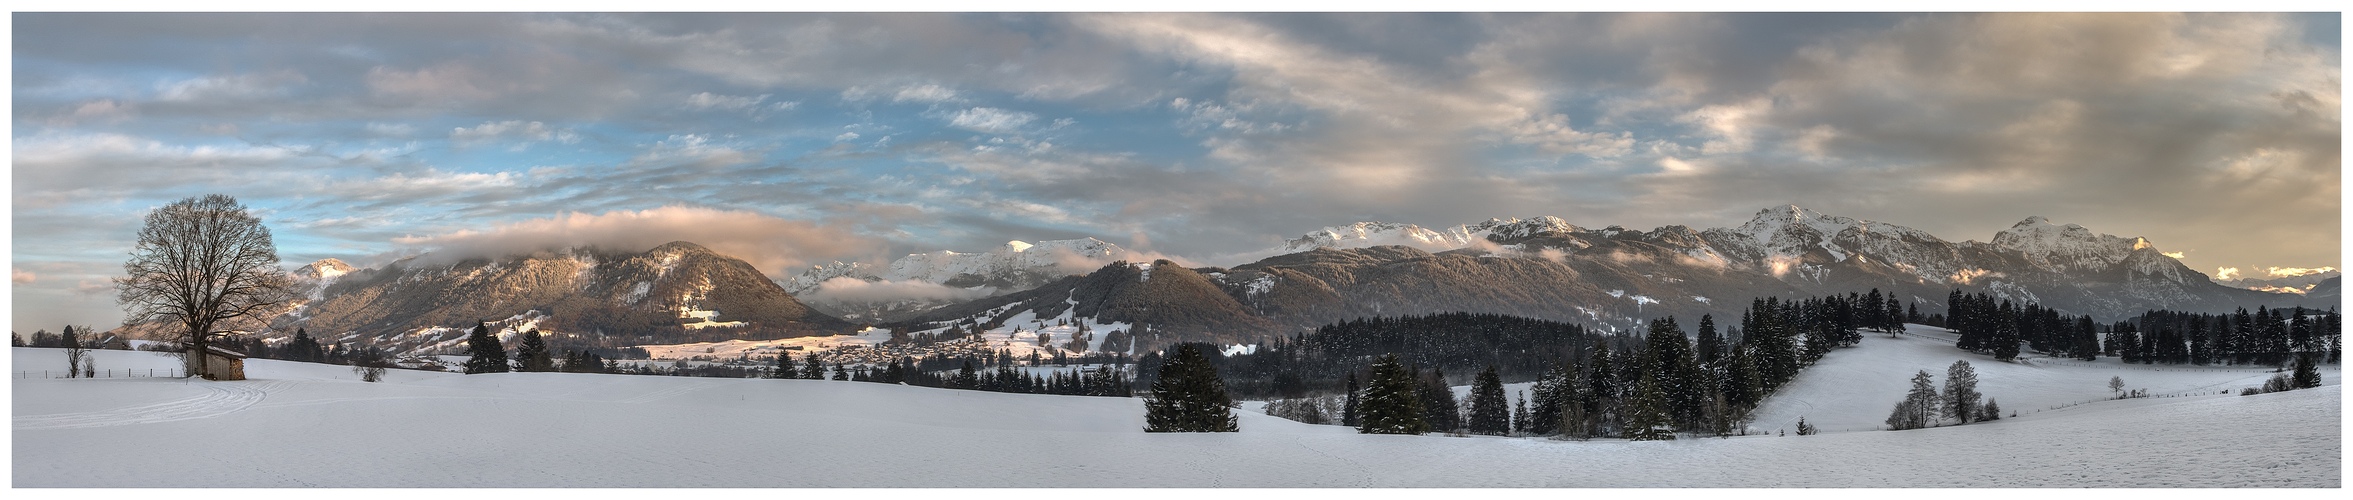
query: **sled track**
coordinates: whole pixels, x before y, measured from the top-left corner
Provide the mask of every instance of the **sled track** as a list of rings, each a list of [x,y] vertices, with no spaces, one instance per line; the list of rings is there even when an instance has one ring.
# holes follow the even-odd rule
[[[35,430],[89,428],[158,423],[215,417],[243,410],[264,399],[269,392],[290,385],[289,381],[275,381],[256,383],[216,382],[192,382],[209,391],[206,395],[149,405],[91,412],[22,416],[12,418],[13,430]]]

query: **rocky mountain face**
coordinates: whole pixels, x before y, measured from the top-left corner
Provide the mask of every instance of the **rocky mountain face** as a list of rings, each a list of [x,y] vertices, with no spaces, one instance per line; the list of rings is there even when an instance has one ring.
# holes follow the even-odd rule
[[[886,266],[841,261],[815,266],[779,283],[787,292],[824,313],[854,320],[894,321],[967,300],[1031,289],[1069,276],[1085,274],[1109,263],[1127,252],[1119,246],[1091,238],[1034,242],[1012,241],[988,252],[966,253],[945,250],[905,255]]]
[[[356,270],[356,268],[338,259],[329,258],[317,261],[297,269],[290,273],[295,285],[295,295],[315,300],[321,298],[320,293],[340,277]]]
[[[295,271],[298,279],[317,287],[291,311],[274,319],[273,326],[284,333],[299,327],[331,341],[361,341],[404,353],[461,348],[466,329],[483,320],[508,335],[532,328],[588,345],[626,345],[733,339],[767,339],[847,332],[851,324],[804,306],[747,263],[687,242],[675,242],[637,253],[578,248],[563,252],[439,263],[413,257],[375,269],[352,269],[338,261],[323,261]]]
[[[1649,317],[1715,314],[1721,324],[1734,322],[1752,297],[1800,297],[1876,290],[1916,304],[1925,313],[1943,312],[1946,293],[1955,289],[2016,301],[2031,301],[2069,313],[2118,319],[2152,309],[2218,312],[2260,305],[2328,306],[2305,296],[2261,292],[2220,285],[2159,251],[2149,240],[2098,234],[2075,224],[2060,225],[2033,216],[1994,234],[1990,241],[1951,241],[1900,225],[1821,214],[1796,206],[1767,208],[1739,227],[1698,230],[1674,225],[1643,232],[1615,226],[1589,230],[1555,218],[1503,219],[1436,230],[1407,224],[1365,223],[1329,228],[1291,240],[1283,248],[1300,250],[1233,267],[1190,269],[1224,296],[1200,296],[1198,287],[1185,287],[1187,297],[1141,297],[1128,300],[1196,310],[1188,313],[1155,309],[1156,319],[1123,318],[1184,339],[1241,339],[1284,334],[1357,317],[1468,311],[1582,322],[1603,328],[1631,329]],[[1026,292],[940,309],[916,318],[911,330],[1032,311],[1045,318],[1060,313],[1060,304],[1105,300],[1079,280],[1063,280]],[[1251,317],[1239,322],[1223,313],[1236,306]],[[1155,264],[1150,276],[1173,271]]]

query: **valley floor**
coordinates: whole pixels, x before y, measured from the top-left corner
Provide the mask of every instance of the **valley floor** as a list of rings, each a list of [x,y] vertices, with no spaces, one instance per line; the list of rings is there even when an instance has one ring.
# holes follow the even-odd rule
[[[1974,361],[1988,393],[2030,415],[1989,423],[1901,432],[1867,431],[1650,442],[1568,442],[1526,438],[1359,435],[1344,427],[1307,425],[1242,411],[1239,434],[1143,434],[1142,400],[987,393],[850,382],[533,373],[469,375],[394,370],[383,383],[361,383],[346,367],[251,359],[246,382],[151,378],[12,380],[13,486],[22,487],[1468,487],[2341,487],[2341,386],[2332,370],[2323,389],[2236,397],[2238,375],[2219,386],[2235,394],[2096,401],[2053,407],[2079,399],[2072,379],[2063,394],[2041,395],[2024,387],[2045,383]],[[1776,418],[1805,398],[1808,420],[1844,426],[1882,419],[1900,393],[1876,387],[1886,373],[1852,375],[1872,382],[1836,390],[1796,387],[1763,410]],[[100,369],[169,368],[172,359],[146,352],[96,351]],[[58,350],[16,348],[12,370],[63,369]],[[1951,359],[1902,359],[1885,367],[1921,366],[1939,375]],[[1845,385],[1827,361],[1805,384]],[[2191,381],[2166,382],[2190,395],[2206,390]],[[1832,360],[1874,352],[1867,346],[1832,354]],[[1869,409],[1858,417],[1833,407]]]

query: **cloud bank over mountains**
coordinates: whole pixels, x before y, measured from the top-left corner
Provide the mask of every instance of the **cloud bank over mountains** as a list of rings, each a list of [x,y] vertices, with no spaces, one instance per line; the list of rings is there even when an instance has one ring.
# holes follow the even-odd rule
[[[2337,16],[2264,14],[257,14],[24,13],[16,19],[12,190],[17,258],[17,311],[62,311],[18,326],[104,322],[120,313],[68,290],[118,270],[141,211],[192,195],[230,193],[266,215],[290,264],[416,248],[476,254],[571,243],[643,246],[655,238],[689,239],[748,259],[765,272],[820,262],[1041,240],[1145,234],[1157,252],[1203,260],[1262,249],[1317,228],[1369,219],[1437,226],[1504,216],[1558,215],[1580,224],[1736,224],[1757,207],[1790,204],[1908,225],[1937,234],[1980,239],[2026,215],[2047,215],[2160,240],[2200,269],[2338,266],[2342,60]]]

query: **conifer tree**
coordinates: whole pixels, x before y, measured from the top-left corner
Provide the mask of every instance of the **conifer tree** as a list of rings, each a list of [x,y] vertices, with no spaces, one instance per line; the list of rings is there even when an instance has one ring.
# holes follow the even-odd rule
[[[784,352],[780,351],[775,359],[775,366],[772,371],[770,378],[777,379],[795,379],[799,378],[796,367],[789,352]]]
[[[1643,368],[1655,373],[1673,423],[1680,429],[1695,429],[1700,427],[1707,400],[1710,396],[1701,383],[1699,372],[1691,355],[1688,342],[1672,317],[1653,321],[1648,334],[1646,356],[1651,358],[1651,365]]]
[[[1361,390],[1357,376],[1353,372],[1348,375],[1346,388],[1347,392],[1342,412],[1342,425],[1353,427],[1359,426],[1360,420],[1361,405],[1360,400]]]
[[[966,358],[962,362],[954,381],[954,389],[978,389],[979,378],[976,366],[970,358]],[[823,369],[821,365],[816,370],[816,375],[809,378],[823,379]]]
[[[1505,435],[1511,431],[1511,425],[1509,403],[1495,366],[1490,364],[1475,379],[1471,394],[1470,418],[1468,423],[1469,433],[1487,435]]]
[[[1517,396],[1512,417],[1512,432],[1516,435],[1524,435],[1528,433],[1531,416],[1529,412],[1526,391],[1520,391]]]
[[[1442,369],[1433,368],[1431,375],[1423,379],[1423,384],[1418,393],[1421,398],[1425,417],[1430,429],[1435,432],[1455,432],[1462,429],[1461,409],[1445,379]]]
[[[2297,389],[2316,388],[2322,386],[2322,378],[2314,365],[2317,357],[2312,353],[2299,353],[2291,377],[2292,387]]]
[[[1951,418],[1962,425],[1977,420],[1976,413],[1981,409],[1978,405],[1979,394],[1976,390],[1977,379],[1973,369],[1965,360],[1957,361],[1948,368],[1948,377],[1944,385],[1942,414],[1947,418]]]
[[[1721,358],[1724,347],[1723,340],[1719,335],[1712,319],[1712,315],[1703,315],[1698,326],[1698,337],[1696,347],[1696,359],[1700,364],[1709,365],[1717,363]]]
[[[535,329],[525,332],[519,345],[515,361],[517,371],[524,372],[551,372],[555,371],[554,361],[549,353],[549,349],[542,335]]]
[[[1638,383],[1635,393],[1627,406],[1624,436],[1631,441],[1674,440],[1674,428],[1664,392],[1655,373],[1645,372]]]
[[[1238,430],[1237,419],[1231,412],[1232,403],[1214,367],[1198,347],[1192,344],[1181,344],[1159,370],[1160,377],[1153,384],[1146,405],[1147,432],[1234,432]]]
[[[824,364],[820,358],[819,353],[811,352],[804,359],[804,363],[802,368],[798,373],[801,379],[812,380],[822,380],[824,372]]]
[[[1979,414],[1978,421],[1989,421],[2001,419],[2000,409],[1994,399],[1988,397],[1982,410]]]
[[[470,374],[485,373],[503,373],[509,371],[508,359],[501,343],[487,328],[486,324],[478,321],[477,327],[472,329],[467,341],[470,358],[463,364],[464,373]]]
[[[1606,344],[1595,346],[1586,377],[1582,410],[1583,422],[1579,423],[1585,433],[1602,436],[1614,435],[1619,421],[1618,416],[1620,394],[1616,368]]]
[[[1358,432],[1368,434],[1421,434],[1428,431],[1417,389],[1419,383],[1412,372],[1405,367],[1394,353],[1382,357],[1372,365],[1369,379],[1360,403]]]
[[[1997,312],[1989,339],[1991,354],[1998,360],[2007,361],[2015,359],[2018,353],[2021,334],[2016,320],[2017,314],[2011,302],[2004,300]]]

